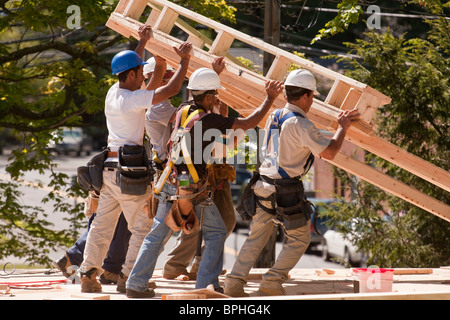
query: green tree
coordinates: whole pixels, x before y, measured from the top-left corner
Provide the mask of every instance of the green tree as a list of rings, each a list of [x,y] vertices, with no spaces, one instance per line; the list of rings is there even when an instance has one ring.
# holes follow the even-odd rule
[[[65,191],[71,196],[86,196],[85,192],[79,189],[66,174],[58,173],[53,157],[46,148],[54,133],[64,126],[75,127],[92,125],[84,119],[97,115],[102,115],[107,90],[118,79],[111,75],[110,62],[113,55],[124,48],[134,48],[132,41],[108,29],[105,24],[119,0],[81,0],[77,1],[29,0],[16,1],[0,0],[0,130],[9,129],[21,140],[21,146],[13,151],[6,168],[8,179],[0,178],[0,259],[10,255],[26,258],[30,263],[49,264],[48,252],[71,246],[85,224],[82,212],[82,204],[75,206],[68,204],[66,196],[60,196],[57,191]],[[20,180],[29,170],[38,170],[41,175],[50,172],[50,187],[57,192],[51,192],[42,200],[55,202],[55,212],[59,212],[72,225],[69,229],[55,231],[52,224],[47,221],[48,215],[53,213],[44,212],[40,206],[24,206],[20,200],[24,195],[18,191]],[[180,0],[181,4],[208,14],[212,18],[233,21],[235,9],[222,0],[204,1]]]
[[[395,37],[389,30],[382,34],[371,32],[366,34],[367,40],[359,40],[353,44],[347,44],[353,53],[359,56],[359,60],[343,59],[348,63],[349,69],[347,75],[371,86],[392,98],[392,103],[379,109],[377,115],[378,135],[414,154],[446,170],[450,170],[449,107],[450,103],[449,66],[450,40],[448,32],[450,23],[444,16],[445,8],[449,6],[450,1],[443,5],[438,1],[426,1],[427,9],[440,18],[427,21],[431,28],[425,39],[414,38],[407,40],[405,36]],[[369,263],[387,267],[437,267],[450,264],[450,227],[449,223],[406,202],[390,195],[369,184],[353,179],[344,172],[336,169],[345,186],[353,185],[354,199],[351,203],[343,203],[339,205],[340,211],[331,215],[332,219],[343,234],[351,234],[354,242],[360,249],[369,253],[370,257]],[[392,176],[448,204],[450,199],[448,193],[369,153],[367,161]]]

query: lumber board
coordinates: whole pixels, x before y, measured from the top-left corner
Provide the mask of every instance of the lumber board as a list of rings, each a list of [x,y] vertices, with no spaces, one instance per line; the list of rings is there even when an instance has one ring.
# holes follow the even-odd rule
[[[109,294],[102,294],[84,293],[80,293],[78,294],[71,294],[71,298],[79,299],[96,300],[111,300]]]
[[[394,268],[393,274],[396,275],[405,275],[424,274],[431,274],[433,273],[433,269],[431,268]]]
[[[258,297],[259,300],[331,300],[450,300],[450,291],[446,292],[435,292],[431,291],[429,292],[395,292],[373,293],[344,293],[322,294],[309,295],[287,296],[279,297],[275,296],[269,297]]]
[[[376,169],[369,166],[340,152],[339,152],[333,160],[322,159],[382,189],[408,202],[433,214],[449,222],[450,222],[450,207],[444,203],[413,188],[408,185],[385,174]]]

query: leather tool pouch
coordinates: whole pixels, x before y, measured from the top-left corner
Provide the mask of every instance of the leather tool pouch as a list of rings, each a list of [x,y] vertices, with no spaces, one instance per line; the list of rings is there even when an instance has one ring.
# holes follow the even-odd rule
[[[302,227],[306,225],[312,213],[312,209],[309,203],[304,196],[304,191],[302,182],[300,180],[292,179],[281,179],[276,181],[275,185],[276,191],[276,215],[282,220],[286,230],[290,230]]]
[[[167,215],[165,219],[165,222],[169,228],[170,228],[175,232],[182,230],[185,234],[189,234],[198,229],[199,227],[199,221],[192,206],[188,214],[184,215],[181,211],[179,201],[174,201],[172,206]]]
[[[119,148],[119,161],[116,179],[117,183],[120,187],[123,194],[136,195],[142,195],[146,194],[147,188],[151,182],[152,176],[147,155],[143,146],[126,145]]]
[[[99,194],[103,184],[103,162],[107,159],[108,155],[109,149],[104,149],[101,153],[93,157],[87,164],[87,166],[82,166],[77,168],[77,181],[80,186],[84,189],[88,191],[95,191]]]

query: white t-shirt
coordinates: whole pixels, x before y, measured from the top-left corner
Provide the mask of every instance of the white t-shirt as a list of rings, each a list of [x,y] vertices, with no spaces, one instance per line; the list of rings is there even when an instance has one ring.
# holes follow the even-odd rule
[[[126,89],[119,88],[119,83],[117,83],[110,88],[107,94],[105,102],[105,109],[106,121],[109,134],[108,137],[108,147],[113,151],[117,151],[120,146],[129,145],[143,145],[144,132],[145,128],[145,111],[152,106],[154,91],[142,90],[131,91]]]
[[[171,124],[169,123],[172,116],[175,112],[176,108],[172,106],[169,100],[164,101],[155,105],[148,109],[145,115],[145,125],[146,131],[152,145],[152,149],[153,153],[157,156],[159,160],[164,161],[167,156],[167,149],[166,147],[169,140],[171,134],[172,128]]]

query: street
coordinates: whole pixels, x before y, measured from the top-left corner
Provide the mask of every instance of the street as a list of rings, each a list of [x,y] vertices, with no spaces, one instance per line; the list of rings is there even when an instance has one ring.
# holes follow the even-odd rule
[[[248,229],[239,229],[230,235],[225,244],[224,253],[224,269],[231,270],[237,255],[248,234]],[[73,155],[68,156],[59,156],[56,162],[58,166],[56,170],[65,173],[70,177],[76,175],[76,168],[86,164],[93,156],[85,156],[77,157]],[[319,253],[306,253],[300,260],[295,268],[343,268],[343,266],[333,262],[327,262],[323,261]],[[21,200],[24,205],[31,205],[35,206],[40,203],[42,198],[48,193],[49,188],[33,188],[24,184],[20,190],[24,194]],[[167,243],[157,263],[156,268],[162,268],[164,264],[166,257],[175,243],[176,237],[172,236]],[[48,184],[49,176],[41,175],[36,171],[32,171],[25,174],[24,180],[31,182],[42,181],[44,185]],[[49,215],[56,231],[70,227],[60,214]],[[6,173],[5,168],[7,164],[7,156],[3,154],[0,158],[0,181],[5,180],[9,177]],[[11,262],[15,264],[19,264],[23,261],[17,258],[12,257],[0,262],[0,269],[6,262]],[[61,251],[50,253],[50,257],[54,260],[61,256],[66,248],[61,248]],[[46,203],[41,205],[45,212],[53,212],[52,203]],[[277,255],[281,248],[283,243],[277,242],[276,249]],[[67,198],[68,203],[81,200],[79,199]],[[80,234],[85,230],[79,230]]]

